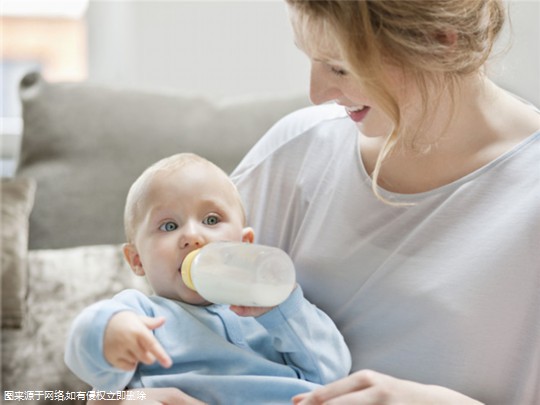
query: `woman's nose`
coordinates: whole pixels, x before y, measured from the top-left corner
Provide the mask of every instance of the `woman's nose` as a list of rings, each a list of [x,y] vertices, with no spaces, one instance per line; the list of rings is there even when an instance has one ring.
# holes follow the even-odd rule
[[[330,101],[339,99],[342,93],[338,86],[335,83],[335,77],[332,77],[331,73],[324,71],[324,67],[319,63],[313,62],[311,66],[310,89],[310,99],[313,104],[321,104]]]
[[[199,231],[195,225],[187,223],[183,226],[179,241],[180,248],[185,248],[192,247],[197,248],[201,247],[205,244],[205,240],[203,236]]]

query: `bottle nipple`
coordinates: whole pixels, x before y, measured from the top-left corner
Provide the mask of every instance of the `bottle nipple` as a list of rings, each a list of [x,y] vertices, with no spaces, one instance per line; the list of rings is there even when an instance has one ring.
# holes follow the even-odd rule
[[[194,259],[197,255],[201,249],[199,248],[191,252],[185,257],[181,266],[181,274],[183,282],[185,283],[187,287],[194,291],[197,291],[193,283],[191,275],[191,269],[192,263]]]

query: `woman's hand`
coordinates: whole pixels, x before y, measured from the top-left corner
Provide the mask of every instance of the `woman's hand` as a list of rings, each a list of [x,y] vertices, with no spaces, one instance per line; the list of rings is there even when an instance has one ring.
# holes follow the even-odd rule
[[[135,389],[138,395],[139,393],[144,392],[145,399],[136,399],[116,400],[117,404],[123,404],[127,405],[131,404],[144,405],[204,405],[206,404],[190,396],[175,388],[147,388],[145,389]],[[110,404],[112,400],[108,399],[106,400],[88,400],[88,405]]]
[[[370,404],[374,405],[409,404],[419,405],[424,404],[453,405],[457,404],[464,405],[478,405],[480,402],[443,387],[431,385],[425,385],[410,381],[398,379],[393,377],[369,370],[363,370],[352,374],[347,377],[308,393],[295,396],[292,401],[294,405],[339,404]]]

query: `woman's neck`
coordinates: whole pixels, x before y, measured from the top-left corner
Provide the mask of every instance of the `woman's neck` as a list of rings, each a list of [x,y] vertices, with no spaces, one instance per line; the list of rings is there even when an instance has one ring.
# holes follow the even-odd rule
[[[409,139],[399,143],[383,164],[379,178],[381,187],[391,191],[403,193],[416,193],[430,190],[452,182],[478,169],[506,152],[540,128],[540,114],[483,76],[472,77],[465,79],[453,101],[449,94],[442,95],[437,105],[431,106],[431,119],[426,122],[425,129]],[[383,138],[370,138],[360,135],[362,160],[369,173],[373,171],[378,154],[384,143]]]

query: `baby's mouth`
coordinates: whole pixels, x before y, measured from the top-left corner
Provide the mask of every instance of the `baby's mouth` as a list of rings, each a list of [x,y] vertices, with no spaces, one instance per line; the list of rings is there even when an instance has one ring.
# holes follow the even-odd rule
[[[182,274],[182,268],[184,265],[184,263],[186,259],[190,252],[188,252],[181,260],[180,264],[178,268],[178,273],[181,274]]]

